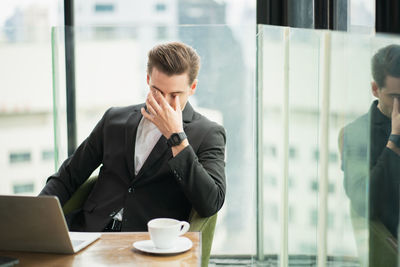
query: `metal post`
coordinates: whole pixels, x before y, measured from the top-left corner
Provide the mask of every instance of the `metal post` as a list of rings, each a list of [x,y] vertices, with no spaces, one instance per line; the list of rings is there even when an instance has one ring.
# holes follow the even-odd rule
[[[319,89],[321,93],[320,106],[320,117],[319,124],[320,142],[319,146],[320,150],[319,157],[319,176],[318,211],[318,233],[317,237],[318,253],[318,267],[325,267],[327,258],[327,230],[328,200],[327,196],[328,192],[328,172],[329,164],[328,166],[329,152],[329,121],[330,99],[330,64],[331,42],[331,32],[324,32],[322,35],[320,50],[320,80]]]
[[[55,171],[57,171],[59,166],[59,142],[60,130],[58,118],[59,102],[59,87],[58,89],[59,81],[59,73],[58,64],[59,60],[58,49],[59,48],[57,44],[58,39],[57,28],[52,26],[51,36],[52,54],[52,78],[53,100],[53,123],[54,145],[54,163]]]
[[[64,10],[65,32],[65,50],[66,72],[66,98],[67,120],[68,151],[68,157],[74,152],[77,145],[76,107],[75,86],[75,53],[74,30],[74,0],[64,0]]]
[[[261,264],[264,260],[264,249],[263,245],[264,233],[263,223],[264,225],[263,208],[263,113],[263,66],[263,29],[262,25],[257,25],[257,33],[256,37],[257,49],[257,53],[256,84],[256,150],[257,168],[256,172],[257,196],[257,201],[256,205],[257,209],[257,260]]]
[[[283,85],[283,89],[282,122],[282,159],[281,157],[282,167],[281,169],[282,173],[281,196],[280,222],[281,228],[281,232],[280,237],[281,237],[280,260],[280,267],[288,267],[288,199],[289,155],[288,153],[289,149],[289,51],[290,29],[285,27],[283,36],[284,42],[284,46]]]
[[[333,13],[333,9],[332,0],[315,0],[314,3],[314,28],[317,29],[333,29],[333,19],[332,17]]]

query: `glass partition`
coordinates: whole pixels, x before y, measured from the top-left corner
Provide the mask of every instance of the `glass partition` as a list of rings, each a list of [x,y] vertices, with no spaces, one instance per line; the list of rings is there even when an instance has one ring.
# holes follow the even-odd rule
[[[280,27],[264,27],[262,31],[262,44],[261,49],[263,58],[258,68],[262,68],[262,84],[263,102],[262,112],[263,134],[263,182],[264,186],[263,190],[264,234],[263,238],[264,242],[264,254],[279,254],[281,242],[280,229],[281,231],[280,214],[281,191],[282,175],[281,149],[282,144],[280,136],[282,136],[282,129],[283,99],[284,77],[283,71],[284,67],[284,28]]]
[[[319,118],[318,114],[319,104],[318,84],[320,36],[317,31],[298,29],[286,29],[281,27],[265,26],[263,30],[263,57],[262,68],[263,106],[264,158],[263,162],[264,172],[264,233],[265,239],[264,248],[265,254],[278,254],[282,256],[281,251],[286,250],[290,257],[287,264],[295,266],[300,260],[294,255],[306,255],[300,259],[308,263],[307,255],[313,259],[317,253],[317,237],[316,230],[318,218],[317,208],[318,204],[317,198],[318,188],[318,146]]]
[[[319,86],[320,58],[320,35],[316,31],[293,29],[289,34],[288,73],[288,152],[288,175],[287,179],[288,193],[288,218],[289,222],[288,233],[288,255],[317,255],[317,238],[316,231],[318,219],[317,207],[318,179],[319,160],[318,156],[319,138],[319,118],[318,114],[319,104],[319,95],[318,90]],[[299,262],[297,258],[289,258],[289,265]]]
[[[44,179],[50,171],[54,171],[54,150],[52,104],[52,67],[50,32],[50,27],[35,28],[32,32],[22,28],[0,28],[0,135],[0,168],[2,172],[0,183],[0,194],[37,194],[41,189]]]
[[[262,83],[257,90],[263,90],[263,126],[264,237],[264,254],[279,254],[278,263],[282,266],[297,266],[301,264],[345,266],[397,266],[398,185],[396,181],[399,173],[397,148],[391,148],[388,140],[391,129],[390,119],[394,99],[400,91],[396,78],[400,76],[400,46],[387,49],[388,44],[395,44],[400,41],[393,37],[349,34],[337,32],[295,29],[270,26],[262,26],[262,64],[257,65],[262,69]],[[375,89],[373,83],[379,75],[380,67],[384,82]],[[371,62],[373,57],[382,47],[387,47],[376,60],[374,70]],[[390,80],[386,79],[387,73],[391,74]]]
[[[366,112],[372,99],[372,95],[370,90],[371,76],[370,66],[371,56],[370,37],[366,35],[347,34],[334,32],[331,37],[330,98],[329,129],[329,143],[328,160],[329,164],[328,181],[328,214],[328,218],[327,251],[328,255],[335,256],[337,260],[344,260],[350,257],[357,259],[362,266],[367,266],[368,258],[368,240],[367,221],[354,218],[351,211],[351,193],[347,188],[346,167],[352,165],[350,157],[346,156],[347,138],[342,136],[344,127]],[[360,161],[358,168],[367,170],[367,151],[364,151],[365,160]],[[369,199],[364,195],[360,201],[367,204]],[[360,186],[359,190],[366,192],[367,188]],[[367,213],[367,206],[363,206],[363,211]]]

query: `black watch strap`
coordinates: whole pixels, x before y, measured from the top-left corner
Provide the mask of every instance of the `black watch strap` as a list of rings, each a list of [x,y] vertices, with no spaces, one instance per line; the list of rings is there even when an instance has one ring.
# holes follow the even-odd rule
[[[400,147],[400,135],[394,134],[392,134],[389,136],[389,140],[393,142],[399,149]]]
[[[168,146],[171,147],[176,146],[181,144],[183,140],[185,140],[187,137],[185,133],[184,132],[181,132],[177,133],[173,133],[167,141]]]

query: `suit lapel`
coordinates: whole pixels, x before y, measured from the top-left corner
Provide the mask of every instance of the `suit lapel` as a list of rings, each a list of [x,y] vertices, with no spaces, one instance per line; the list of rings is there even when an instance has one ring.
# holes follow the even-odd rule
[[[136,135],[138,126],[140,121],[142,117],[142,114],[137,110],[135,110],[128,119],[127,124],[125,136],[125,149],[126,161],[129,171],[131,179],[133,176],[134,178],[134,163],[135,145]]]
[[[189,102],[187,102],[182,114],[183,124],[185,125],[187,123],[191,122],[193,118],[194,113],[194,109],[193,108]]]
[[[188,101],[183,111],[182,117],[183,121],[183,127],[186,134],[188,134],[186,130],[186,128],[191,121],[192,121],[194,113],[194,109],[193,108],[189,102]]]
[[[167,156],[167,160],[172,157],[172,153],[166,142],[166,138],[162,135],[147,158],[139,172],[135,178],[136,179],[140,178],[142,175],[156,163],[157,163],[166,152],[168,152],[166,156]]]

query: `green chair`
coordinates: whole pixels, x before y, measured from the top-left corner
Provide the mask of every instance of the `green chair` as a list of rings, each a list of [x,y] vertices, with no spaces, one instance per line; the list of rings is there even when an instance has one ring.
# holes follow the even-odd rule
[[[356,211],[352,208],[350,208],[350,215],[359,255],[362,266],[377,267],[385,266],[386,267],[397,267],[398,252],[397,251],[397,240],[381,222],[376,220],[369,220],[362,216],[358,215]]]
[[[217,218],[217,214],[210,217],[201,217],[193,208],[189,217],[190,228],[189,231],[194,231],[201,232],[202,252],[202,267],[208,266],[210,254],[214,233]],[[67,214],[83,205],[85,201],[92,189],[97,180],[97,175],[88,179],[85,183],[81,185],[78,189],[63,207],[64,214]]]

